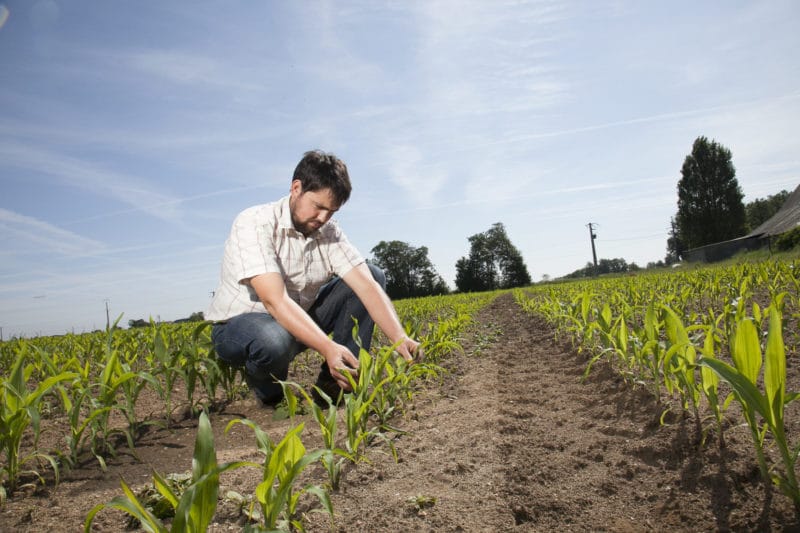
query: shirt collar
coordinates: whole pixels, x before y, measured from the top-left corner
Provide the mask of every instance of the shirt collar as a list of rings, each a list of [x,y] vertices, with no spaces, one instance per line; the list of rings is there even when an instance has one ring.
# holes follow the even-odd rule
[[[285,196],[278,201],[279,205],[279,223],[282,228],[288,230],[295,230],[291,219],[291,215],[289,203],[290,196]]]

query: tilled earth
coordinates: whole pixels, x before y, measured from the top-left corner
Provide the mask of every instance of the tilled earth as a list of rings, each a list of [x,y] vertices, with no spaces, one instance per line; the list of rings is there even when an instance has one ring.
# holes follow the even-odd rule
[[[385,444],[376,443],[368,450],[368,461],[347,468],[341,488],[332,497],[336,518],[313,511],[319,506],[310,498],[304,504],[307,531],[429,531],[433,532],[512,531],[800,531],[800,522],[789,499],[778,492],[767,490],[760,478],[748,429],[737,422],[738,413],[731,407],[722,452],[713,434],[700,446],[693,419],[669,413],[659,422],[666,408],[679,412],[673,400],[656,401],[648,391],[625,384],[605,363],[598,363],[586,381],[581,380],[587,361],[568,344],[556,340],[546,323],[522,312],[506,294],[478,313],[476,326],[464,336],[464,354],[455,354],[443,364],[450,372],[415,395],[414,407],[395,422],[406,432],[394,438],[399,460],[395,462]],[[150,480],[153,469],[163,474],[190,470],[197,420],[187,417],[168,430],[155,428],[141,438],[135,454],[121,453],[104,473],[93,459],[63,475],[60,484],[31,494],[16,494],[0,511],[0,532],[81,531],[89,509],[120,494],[120,477],[137,490]],[[248,417],[279,440],[292,422],[274,419],[272,410],[256,407],[252,400],[241,400],[211,415],[219,461],[259,460],[252,431],[239,424],[225,434],[228,421]],[[223,476],[220,497],[230,490],[250,494],[261,478],[259,469],[240,469]],[[244,519],[235,504],[222,499],[211,531],[241,531]],[[119,511],[103,510],[96,517],[94,531],[125,531],[125,518]],[[309,450],[319,446],[319,431],[310,416],[301,417],[307,423],[302,438]],[[293,378],[306,384],[313,380],[314,364],[295,367]],[[305,482],[323,484],[327,478],[321,468],[308,469]],[[795,406],[788,412],[790,442],[798,442]],[[142,399],[142,413],[158,413],[159,405]],[[790,391],[799,388],[796,378],[789,385]],[[779,459],[770,448],[771,462]]]

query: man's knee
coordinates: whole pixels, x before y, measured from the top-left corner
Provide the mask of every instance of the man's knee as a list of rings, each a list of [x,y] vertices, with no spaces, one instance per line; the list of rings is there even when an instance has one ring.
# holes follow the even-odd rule
[[[379,267],[373,264],[369,263],[368,266],[371,272],[374,279],[380,284],[382,288],[386,289],[386,278],[383,270]]]
[[[296,351],[297,342],[292,335],[275,321],[271,316],[261,313],[249,313],[232,318],[225,326],[216,325],[212,334],[218,356],[230,364],[268,367],[274,364],[283,366],[285,359],[291,360]]]
[[[295,353],[296,344],[296,340],[289,332],[282,328],[276,327],[270,327],[258,332],[259,334],[253,337],[248,347],[250,355],[249,359],[258,361],[262,364],[268,365],[274,362],[278,362],[291,359]]]

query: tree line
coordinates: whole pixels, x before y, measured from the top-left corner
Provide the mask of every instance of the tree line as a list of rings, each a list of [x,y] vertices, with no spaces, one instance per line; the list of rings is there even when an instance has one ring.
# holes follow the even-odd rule
[[[456,264],[456,290],[460,292],[476,292],[525,286],[532,283],[531,277],[520,252],[511,242],[503,224],[499,222],[486,231],[469,237],[470,251],[468,255],[459,259]],[[427,247],[416,247],[401,241],[382,241],[370,251],[374,255],[370,261],[383,269],[386,276],[387,286],[387,294],[393,299],[409,298],[448,293],[450,288],[437,272],[429,260]]]
[[[735,175],[731,151],[717,142],[701,136],[694,141],[691,152],[684,160],[678,185],[678,211],[673,217],[664,260],[649,262],[645,268],[658,268],[677,263],[684,252],[693,248],[744,236],[772,217],[783,205],[790,194],[787,190],[744,204],[742,192]],[[531,284],[531,277],[519,251],[511,242],[502,223],[496,223],[489,230],[469,237],[470,253],[456,262],[456,291],[473,292],[525,286]],[[427,247],[415,247],[400,241],[382,241],[372,250],[374,263],[383,268],[387,276],[387,291],[391,298],[407,298],[446,293],[450,289],[429,261]],[[563,277],[578,278],[607,274],[634,272],[643,268],[622,258],[599,259],[596,266],[591,262]],[[790,248],[800,243],[800,229],[778,241],[778,247]]]

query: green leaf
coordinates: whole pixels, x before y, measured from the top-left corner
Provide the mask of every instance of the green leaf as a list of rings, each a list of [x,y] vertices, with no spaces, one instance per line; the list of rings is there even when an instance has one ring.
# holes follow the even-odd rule
[[[126,483],[121,479],[121,485],[125,496],[119,496],[114,498],[106,504],[101,504],[93,508],[88,515],[84,524],[84,529],[86,533],[90,533],[92,521],[97,513],[104,508],[109,507],[125,512],[140,521],[142,528],[151,533],[167,533],[168,531],[157,517],[144,507]]]
[[[334,515],[334,511],[329,492],[322,487],[315,485],[306,488],[306,492],[308,492],[316,496],[319,500],[323,507],[332,518]]]
[[[701,358],[700,363],[702,365],[708,366],[728,382],[737,394],[737,396],[745,409],[754,411],[758,413],[766,419],[768,409],[766,405],[766,399],[750,380],[733,367],[722,361],[709,358]]]
[[[731,355],[737,370],[754,385],[756,383],[762,364],[762,357],[759,334],[754,324],[751,320],[745,318],[738,322],[733,343],[731,347]]]
[[[767,400],[770,410],[771,421],[774,426],[782,425],[786,374],[786,366],[785,349],[782,336],[780,313],[774,305],[769,307],[769,325],[765,358],[764,383]]]
[[[188,531],[197,532],[205,532],[214,515],[218,501],[218,469],[211,425],[205,410],[200,416],[192,463],[193,483],[184,493],[177,507],[172,530],[178,532]]]
[[[160,475],[156,472],[154,472],[153,481],[154,486],[159,493],[169,502],[174,510],[178,504],[178,498],[172,490],[169,483]]]

